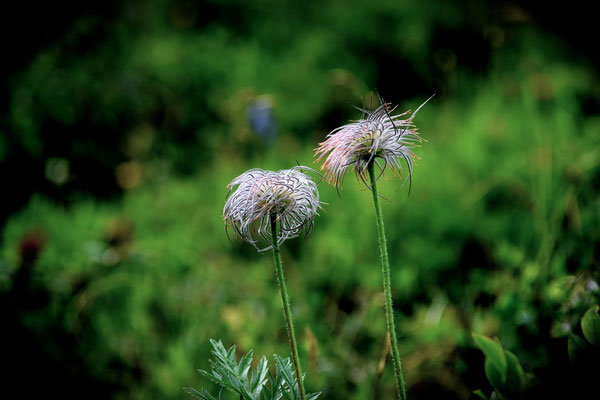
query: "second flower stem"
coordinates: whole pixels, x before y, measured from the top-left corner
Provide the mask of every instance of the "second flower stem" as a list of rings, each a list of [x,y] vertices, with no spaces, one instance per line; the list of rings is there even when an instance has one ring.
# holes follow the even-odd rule
[[[387,324],[391,345],[393,366],[400,399],[406,400],[406,392],[399,351],[397,343],[391,292],[391,284],[390,269],[385,232],[383,221],[383,217],[379,201],[379,197],[376,184],[376,180],[374,168],[374,163],[370,161],[368,168],[376,216],[376,223],[378,232],[382,271],[385,302],[385,309]]]
[[[295,369],[295,372],[298,383],[298,388],[301,400],[306,400],[301,371],[294,328],[290,308],[289,300],[285,283],[280,254],[278,242],[277,229],[277,221],[276,216],[272,214],[270,217],[271,223],[273,252],[277,278],[280,290],[287,327],[292,353],[292,357]]]

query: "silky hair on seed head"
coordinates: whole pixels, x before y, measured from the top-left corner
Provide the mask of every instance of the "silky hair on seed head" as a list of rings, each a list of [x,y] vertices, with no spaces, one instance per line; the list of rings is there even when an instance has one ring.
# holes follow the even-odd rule
[[[413,124],[413,119],[417,113],[433,96],[431,96],[412,113],[408,111],[396,115],[392,115],[398,106],[392,106],[379,97],[380,105],[373,110],[356,107],[363,113],[360,119],[335,129],[328,134],[326,140],[319,145],[315,152],[318,162],[325,158],[321,168],[324,173],[324,179],[340,191],[343,183],[343,178],[350,168],[353,168],[357,176],[370,189],[366,179],[367,175],[367,167],[372,161],[381,171],[377,179],[382,175],[388,167],[401,176],[403,160],[406,165],[408,172],[404,183],[411,180],[414,160],[419,158],[412,150],[424,141]]]
[[[260,251],[265,251],[271,249],[272,245],[262,249],[258,247],[258,239],[252,235],[257,234],[268,242],[272,243],[271,216],[279,222],[280,230],[278,237],[279,244],[288,239],[299,236],[303,232],[307,238],[313,229],[315,217],[320,206],[319,195],[316,183],[302,171],[311,171],[318,175],[312,168],[297,166],[290,169],[275,172],[258,169],[252,169],[245,172],[236,178],[227,186],[229,190],[223,211],[226,233],[230,226],[236,235],[251,244]]]

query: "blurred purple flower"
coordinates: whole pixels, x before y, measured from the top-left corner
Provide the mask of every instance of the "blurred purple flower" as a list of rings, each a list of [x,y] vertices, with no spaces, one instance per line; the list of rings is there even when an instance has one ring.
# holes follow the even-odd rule
[[[265,97],[257,97],[251,104],[246,111],[246,115],[251,127],[252,131],[256,133],[265,143],[270,143],[276,138],[277,130],[273,113],[273,107],[271,101]]]
[[[225,228],[232,227],[235,234],[250,243],[260,251],[272,249],[272,245],[262,249],[257,246],[258,241],[253,237],[253,233],[257,233],[270,244],[272,233],[270,223],[272,215],[280,224],[280,231],[278,235],[278,244],[289,238],[297,237],[304,230],[305,238],[309,236],[314,225],[314,219],[320,206],[319,195],[316,183],[301,170],[316,172],[310,168],[297,166],[290,169],[276,172],[259,169],[254,169],[247,171],[233,180],[227,187],[229,188],[228,197],[224,207],[223,214],[225,221]]]

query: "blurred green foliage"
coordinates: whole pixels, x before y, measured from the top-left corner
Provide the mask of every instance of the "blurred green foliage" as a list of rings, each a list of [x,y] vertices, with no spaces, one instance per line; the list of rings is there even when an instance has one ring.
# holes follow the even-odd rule
[[[419,112],[415,122],[424,138],[410,196],[393,175],[380,186],[388,235],[399,342],[410,398],[470,398],[474,389],[491,390],[484,373],[484,357],[471,338],[471,331],[498,338],[536,378],[526,392],[529,397],[566,392],[561,379],[578,379],[568,360],[567,337],[580,333],[579,320],[598,299],[598,262],[600,255],[600,82],[593,66],[561,40],[540,29],[527,11],[517,5],[410,1],[349,2],[131,1],[113,3],[102,15],[87,11],[73,17],[64,33],[34,52],[23,68],[7,75],[8,96],[0,122],[0,167],[5,185],[0,248],[0,306],[3,313],[11,383],[32,386],[30,394],[53,393],[76,399],[84,389],[91,398],[184,399],[183,386],[202,386],[195,369],[208,369],[209,337],[260,355],[287,354],[287,342],[271,258],[225,236],[221,214],[229,181],[251,167],[279,170],[298,163],[314,167],[312,151],[330,130],[360,115],[354,108],[374,90],[402,109],[413,109],[434,92],[438,95]],[[385,324],[371,196],[349,176],[339,198],[334,188],[319,185],[324,206],[310,239],[287,241],[282,250],[309,392],[322,392],[321,399],[390,399],[395,391],[391,366],[379,369],[385,357]],[[272,105],[278,140],[266,143],[254,132],[246,112],[258,99]]]
[[[518,398],[522,395],[526,383],[525,374],[516,355],[510,351],[504,350],[497,338],[493,340],[481,335],[473,335],[473,339],[485,355],[485,369],[486,375],[496,394],[502,398]],[[478,393],[479,396],[487,400],[487,397],[482,393]]]

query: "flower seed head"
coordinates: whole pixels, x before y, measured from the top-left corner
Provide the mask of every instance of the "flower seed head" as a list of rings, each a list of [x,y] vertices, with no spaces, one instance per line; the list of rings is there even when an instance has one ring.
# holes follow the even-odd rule
[[[235,234],[250,243],[260,251],[271,249],[272,245],[262,249],[257,246],[258,240],[254,238],[253,233],[255,232],[270,243],[272,242],[271,223],[271,217],[279,221],[280,229],[278,237],[278,244],[289,238],[297,237],[301,232],[305,231],[305,237],[309,236],[314,225],[314,219],[320,206],[319,195],[316,183],[301,170],[316,172],[310,168],[297,166],[290,169],[276,172],[259,169],[254,169],[247,171],[233,180],[228,186],[229,190],[223,213],[226,231],[228,227],[233,228]]]
[[[335,185],[340,191],[344,177],[349,168],[354,168],[356,175],[370,188],[366,181],[368,164],[373,162],[381,169],[380,177],[388,166],[394,171],[400,175],[402,168],[401,164],[404,159],[408,170],[405,182],[411,178],[413,166],[413,160],[418,158],[412,149],[424,140],[419,135],[412,121],[415,115],[428,100],[423,103],[409,118],[410,110],[400,114],[392,115],[398,106],[392,107],[380,98],[380,106],[371,111],[364,108],[358,108],[363,114],[361,119],[333,130],[316,150],[317,162],[326,157],[320,169],[324,171],[324,177],[330,184]]]

